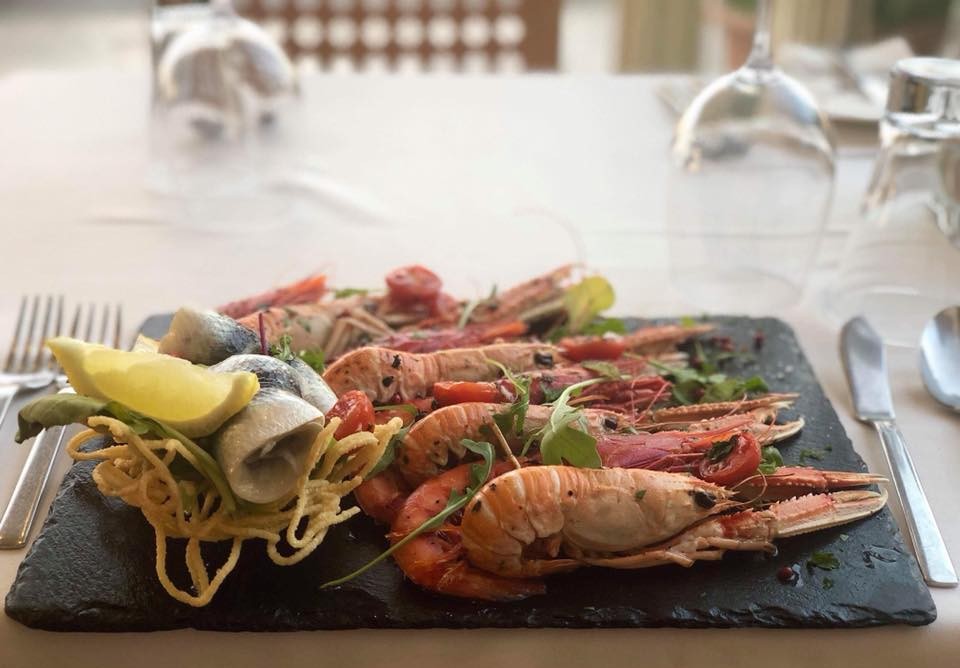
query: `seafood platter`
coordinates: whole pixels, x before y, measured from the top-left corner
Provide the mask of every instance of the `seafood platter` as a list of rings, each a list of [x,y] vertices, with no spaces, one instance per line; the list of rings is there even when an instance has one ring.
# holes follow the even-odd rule
[[[80,423],[65,449],[74,462],[5,602],[6,614],[29,626],[59,630],[128,631],[189,627],[223,630],[393,628],[712,626],[836,627],[930,623],[937,612],[888,509],[886,480],[865,470],[788,326],[778,320],[731,317],[660,320],[610,317],[615,292],[603,277],[568,266],[471,300],[448,295],[436,273],[418,265],[391,270],[382,288],[333,287],[321,274],[213,309],[186,308],[147,320],[132,350],[117,350],[63,337],[47,342],[77,393],[43,396],[20,410],[18,441],[28,440],[45,428]]]

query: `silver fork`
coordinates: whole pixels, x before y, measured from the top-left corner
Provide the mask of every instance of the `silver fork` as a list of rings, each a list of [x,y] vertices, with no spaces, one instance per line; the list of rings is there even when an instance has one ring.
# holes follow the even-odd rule
[[[17,549],[25,545],[36,514],[43,491],[61,446],[65,427],[55,427],[37,434],[8,504],[0,521],[0,549]],[[99,342],[119,347],[122,329],[122,311],[119,303],[113,310],[112,341],[108,341],[108,329],[111,318],[111,308],[107,305],[103,306],[99,320]],[[86,310],[85,324],[81,323],[83,310],[79,305],[75,310],[69,334],[75,338],[80,335],[87,341],[92,341],[96,317],[96,307],[91,303]],[[55,377],[60,393],[74,393],[61,369],[57,367]],[[54,363],[51,356],[50,363]]]
[[[42,343],[52,334],[59,334],[63,315],[63,295],[56,298],[48,294],[43,301],[42,326],[37,331],[37,321],[41,308],[41,296],[35,294],[31,301],[25,294],[21,301],[12,339],[0,376],[0,425],[2,425],[14,397],[22,389],[38,389],[46,386],[53,382],[55,377],[52,368],[52,358]],[[55,324],[53,311],[56,300]]]

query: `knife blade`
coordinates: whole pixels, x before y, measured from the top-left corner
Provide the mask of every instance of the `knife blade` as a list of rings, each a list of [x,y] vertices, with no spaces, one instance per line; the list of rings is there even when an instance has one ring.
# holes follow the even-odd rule
[[[847,322],[841,330],[841,355],[858,420],[873,424],[878,432],[897,493],[903,508],[909,534],[925,581],[931,586],[954,587],[958,585],[958,579],[902,435],[896,424],[882,340],[864,318],[858,317]]]

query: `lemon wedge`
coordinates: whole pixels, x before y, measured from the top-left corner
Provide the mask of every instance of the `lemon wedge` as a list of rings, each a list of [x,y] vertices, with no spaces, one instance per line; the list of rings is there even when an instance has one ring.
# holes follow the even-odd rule
[[[246,406],[259,389],[257,377],[251,372],[218,373],[171,356],[147,352],[126,352],[65,337],[49,339],[47,344],[64,370],[71,384],[78,394],[95,398],[115,401],[137,412],[160,421],[192,438],[208,435],[215,431],[228,419]]]

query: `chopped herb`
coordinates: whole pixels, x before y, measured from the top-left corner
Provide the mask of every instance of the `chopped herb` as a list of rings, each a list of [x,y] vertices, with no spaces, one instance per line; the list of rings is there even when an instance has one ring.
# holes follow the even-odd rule
[[[784,462],[781,454],[775,446],[771,445],[762,447],[761,451],[762,457],[761,463],[758,467],[758,471],[766,476],[774,473],[776,469],[784,465]]]
[[[597,373],[602,377],[611,380],[620,380],[624,378],[623,374],[620,371],[614,364],[606,361],[593,361],[590,360],[581,362],[581,366]]]
[[[370,292],[368,289],[354,288],[347,287],[334,290],[333,297],[338,299],[358,295],[366,295]]]
[[[645,497],[646,491],[645,489],[640,489],[635,492],[635,500],[640,501]]]
[[[847,534],[843,533],[839,535],[840,539],[845,542],[849,540],[850,536]]]
[[[822,581],[823,587],[823,588],[827,590],[832,589],[834,582],[831,578],[827,577],[824,577]]]
[[[700,369],[673,367],[660,363],[655,360],[650,360],[650,364],[662,375],[670,379],[672,383],[672,392],[674,400],[681,405],[734,401],[753,394],[767,392],[769,387],[759,375],[746,378],[729,377],[725,374],[716,372],[712,362],[701,365]]]
[[[468,450],[481,456],[483,461],[472,465],[470,471],[470,483],[464,491],[451,490],[447,503],[441,511],[417,527],[378,556],[360,568],[342,577],[322,584],[321,589],[342,584],[365,572],[378,563],[384,560],[423,532],[440,527],[451,516],[465,507],[484,483],[492,471],[494,458],[494,448],[490,443],[473,441],[469,439],[462,439],[461,444]]]
[[[563,387],[555,387],[551,385],[541,385],[541,388],[544,395],[544,403],[553,403],[559,398],[563,391]]]
[[[840,563],[836,556],[832,553],[827,551],[814,551],[806,563],[808,569],[818,568],[824,570],[834,570],[840,567]]]
[[[575,466],[587,468],[599,468],[602,464],[596,445],[596,439],[587,433],[586,420],[582,410],[569,406],[568,402],[574,393],[578,393],[584,388],[602,381],[604,379],[592,379],[568,386],[554,403],[550,418],[545,426],[527,440],[522,452],[525,453],[534,440],[539,440],[541,457],[545,465],[560,465],[564,463]],[[574,424],[580,427],[575,429]]]
[[[568,316],[567,328],[570,334],[580,333],[582,329],[592,322],[601,312],[611,307],[615,299],[615,295],[612,287],[607,280],[599,276],[590,276],[566,290],[563,300]]]
[[[291,361],[294,357],[291,347],[292,337],[288,334],[283,334],[280,338],[278,344],[272,345],[270,347],[270,355],[282,361],[287,362]]]
[[[818,460],[818,461],[823,459],[823,455],[821,451],[806,448],[801,450],[799,454],[798,461],[800,465],[805,465],[808,458],[809,459]]]
[[[734,439],[730,439],[728,440],[714,443],[706,454],[706,459],[711,463],[715,463],[724,460],[731,452],[734,446]]]
[[[325,352],[321,349],[315,349],[311,350],[302,350],[298,352],[298,357],[315,370],[318,374],[322,374],[325,369]]]

